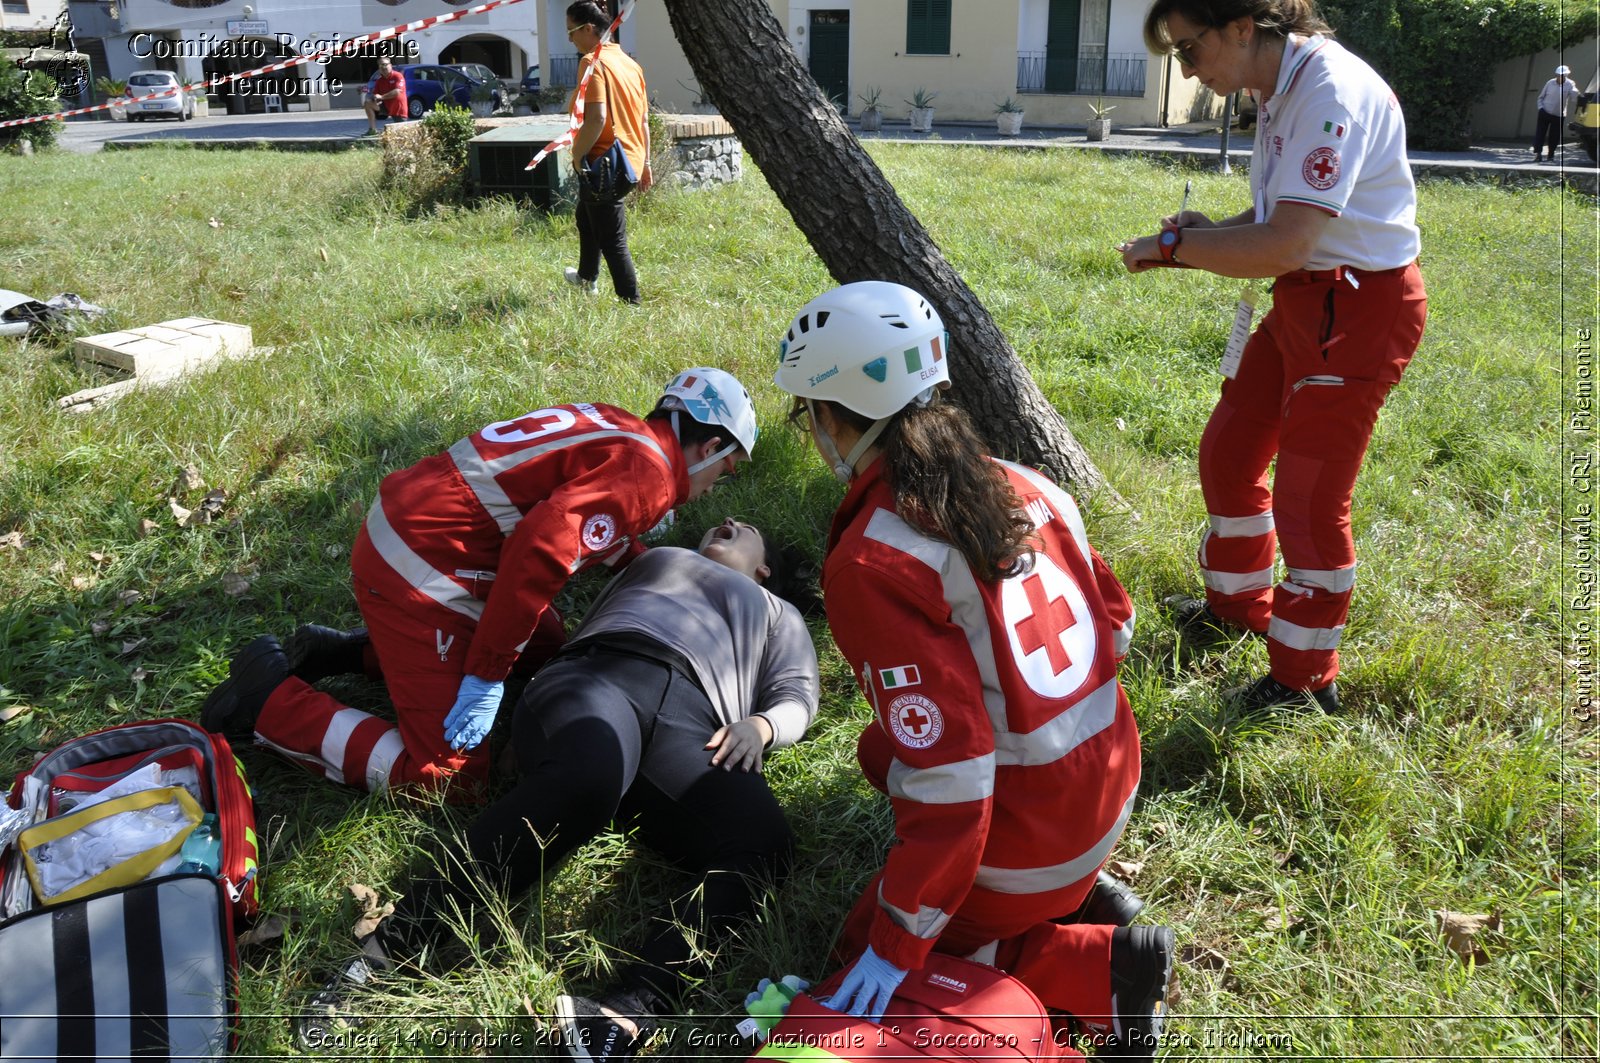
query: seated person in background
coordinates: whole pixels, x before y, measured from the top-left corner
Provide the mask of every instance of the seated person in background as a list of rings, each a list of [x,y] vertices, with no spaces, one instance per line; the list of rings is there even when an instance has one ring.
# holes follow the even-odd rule
[[[390,57],[381,57],[376,80],[369,95],[363,101],[363,106],[369,125],[368,135],[378,135],[376,122],[379,117],[406,119],[409,113],[406,85],[403,74],[394,69]]]
[[[637,828],[641,841],[699,880],[662,915],[657,931],[594,999],[564,995],[558,1004],[560,1022],[577,1059],[621,1059],[633,1056],[675,1001],[684,978],[707,974],[705,955],[736,921],[752,913],[761,888],[783,878],[791,861],[794,840],[783,812],[761,773],[764,752],[792,744],[803,735],[817,711],[819,678],[815,650],[799,609],[775,595],[791,582],[776,552],[755,527],[731,518],[705,532],[697,551],[670,547],[650,548],[606,587],[567,646],[528,684],[514,712],[513,741],[521,773],[517,785],[486,810],[467,831],[468,852],[445,861],[439,876],[413,883],[391,919],[363,947],[364,953],[316,1001],[337,1010],[345,989],[394,959],[416,960],[451,934],[442,919],[455,909],[470,916],[487,889],[515,895],[537,885],[575,850],[615,822]],[[478,939],[492,941],[493,929],[479,924]]]

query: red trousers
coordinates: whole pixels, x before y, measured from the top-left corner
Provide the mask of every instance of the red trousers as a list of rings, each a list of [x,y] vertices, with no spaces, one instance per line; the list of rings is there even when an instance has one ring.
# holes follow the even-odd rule
[[[1111,1012],[1110,952],[1114,925],[1058,924],[1045,919],[1019,934],[997,941],[995,932],[958,909],[934,945],[935,951],[987,962],[1015,976],[1032,990],[1046,1007],[1067,1012],[1094,1025],[1108,1025]],[[834,953],[840,963],[853,963],[866,949],[872,924],[878,912],[879,875],[871,881],[848,916]],[[1083,882],[1077,899],[1081,902],[1096,879],[1093,872]],[[1019,896],[1018,905],[1026,905],[1027,899]]]
[[[384,679],[395,711],[395,724],[350,707],[299,679],[290,677],[271,694],[256,723],[257,740],[329,779],[372,792],[409,785],[444,791],[451,800],[477,800],[488,777],[489,763],[486,743],[464,753],[451,749],[444,736],[444,720],[455,703],[476,624],[471,618],[440,606],[424,615],[416,605],[390,603],[356,574],[356,597],[371,640],[366,657],[368,677]],[[541,663],[565,641],[561,619],[555,608],[547,608],[523,651],[524,660]]]
[[[1339,650],[1355,576],[1355,553],[1349,518],[1353,488],[1381,406],[1418,347],[1426,318],[1426,295],[1416,263],[1399,270],[1334,277],[1297,272],[1276,280],[1273,306],[1247,344],[1236,378],[1226,382],[1200,443],[1199,472],[1210,521],[1198,553],[1208,601],[1219,617],[1267,635],[1272,678],[1293,689],[1318,689],[1333,681],[1339,670]],[[1282,549],[1287,576],[1275,584],[1275,550]],[[1276,471],[1270,487],[1266,471],[1276,458]]]

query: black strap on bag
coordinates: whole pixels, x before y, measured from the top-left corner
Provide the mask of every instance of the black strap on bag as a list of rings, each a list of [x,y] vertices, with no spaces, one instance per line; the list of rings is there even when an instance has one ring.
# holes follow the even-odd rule
[[[585,191],[592,199],[613,202],[619,201],[627,195],[637,183],[636,175],[619,140],[614,140],[610,149],[598,159],[585,160],[579,169]]]
[[[580,166],[580,177],[584,195],[590,202],[617,202],[624,198],[638,182],[638,177],[624,150],[620,138],[614,138],[610,148],[598,159],[585,159]],[[595,72],[605,79],[605,67],[600,64]]]

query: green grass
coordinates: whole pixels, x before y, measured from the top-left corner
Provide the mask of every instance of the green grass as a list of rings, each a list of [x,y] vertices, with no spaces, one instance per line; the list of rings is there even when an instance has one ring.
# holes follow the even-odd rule
[[[1123,678],[1144,733],[1144,797],[1115,856],[1145,863],[1136,886],[1186,946],[1220,952],[1228,965],[1182,964],[1172,1057],[1587,1058],[1596,1052],[1598,906],[1594,724],[1566,714],[1559,698],[1568,629],[1561,594],[1560,352],[1574,334],[1551,310],[1562,287],[1593,327],[1595,204],[1569,193],[1426,184],[1420,201],[1432,314],[1420,352],[1381,418],[1354,502],[1361,575],[1344,650],[1346,715],[1247,727],[1224,713],[1218,694],[1265,667],[1259,644],[1181,648],[1156,602],[1196,583],[1192,550],[1205,517],[1193,465],[1238,284],[1198,274],[1127,275],[1109,248],[1173,207],[1184,175],[1157,164],[1088,155],[873,145],[874,156],[983,302],[1124,500],[1087,503],[1091,535],[1134,596],[1142,619]],[[498,203],[419,216],[377,192],[374,157],[160,151],[0,160],[0,277],[37,297],[68,289],[117,310],[107,329],[200,313],[249,324],[274,354],[80,418],[56,413],[53,399],[99,380],[74,366],[65,340],[7,344],[0,412],[0,532],[21,531],[27,546],[0,552],[0,708],[21,709],[0,726],[0,767],[20,770],[34,752],[93,727],[160,714],[191,716],[244,639],[306,620],[353,621],[347,551],[380,477],[491,421],[551,402],[598,399],[642,411],[677,367],[721,364],[754,388],[765,432],[751,475],[681,515],[679,538],[733,511],[819,551],[839,487],[780,419],[787,402],[769,383],[779,331],[799,305],[832,283],[757,174],[732,189],[652,196],[629,220],[646,306],[582,298],[559,279],[577,246],[569,218],[549,220]],[[651,854],[612,835],[589,846],[536,896],[497,907],[514,944],[463,973],[387,984],[359,1052],[372,1057],[469,1055],[474,1030],[529,1044],[558,991],[591,987],[685,882]],[[299,918],[280,944],[243,952],[246,1052],[290,1053],[287,1015],[351,944],[352,880],[388,890],[451,845],[465,813],[351,793],[248,751],[266,854],[265,909]],[[824,975],[832,933],[892,835],[887,806],[860,780],[852,752],[866,710],[820,626],[826,699],[811,737],[767,768],[802,838],[796,875],[687,1006],[702,1017],[730,1009],[762,975]],[[217,524],[177,529],[166,502],[178,469],[191,462],[228,500]],[[1501,912],[1485,966],[1467,967],[1439,939],[1433,911]],[[1193,205],[1219,215],[1246,205],[1245,179],[1196,172]],[[679,1027],[726,1032],[732,1021],[709,1017]],[[380,705],[378,692],[349,686],[353,704]],[[222,588],[230,572],[251,580],[239,598]],[[571,616],[595,587],[571,592]]]

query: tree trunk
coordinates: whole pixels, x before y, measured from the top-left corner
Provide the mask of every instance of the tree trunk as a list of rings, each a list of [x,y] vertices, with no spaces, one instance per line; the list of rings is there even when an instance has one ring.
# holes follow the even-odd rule
[[[782,28],[767,3],[742,0],[664,0],[672,26],[704,94],[715,103],[829,272],[841,283],[872,279],[899,282],[925,295],[939,311],[951,336],[952,398],[970,412],[995,454],[1041,468],[1083,496],[1103,486],[1105,481],[1055,409],[1050,405],[981,303],[949,263],[820,90],[789,45]]]

